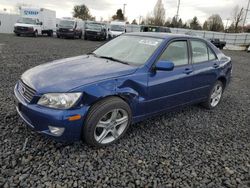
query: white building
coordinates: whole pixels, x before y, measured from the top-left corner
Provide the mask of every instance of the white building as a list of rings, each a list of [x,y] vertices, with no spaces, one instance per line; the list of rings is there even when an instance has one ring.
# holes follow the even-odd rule
[[[0,13],[0,33],[13,33],[14,25],[18,19],[19,19],[20,15],[16,14]]]

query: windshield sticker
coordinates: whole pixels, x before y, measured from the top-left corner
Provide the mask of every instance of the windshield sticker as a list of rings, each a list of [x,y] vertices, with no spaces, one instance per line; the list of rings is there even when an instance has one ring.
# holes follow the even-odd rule
[[[143,39],[138,42],[141,44],[149,45],[153,46],[157,46],[159,42],[157,41],[155,41]]]

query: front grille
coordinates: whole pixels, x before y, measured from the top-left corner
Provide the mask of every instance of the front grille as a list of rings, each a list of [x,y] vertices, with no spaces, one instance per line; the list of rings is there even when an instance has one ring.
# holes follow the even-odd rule
[[[69,32],[69,29],[61,28],[59,28],[59,31],[62,32]]]
[[[93,35],[97,35],[97,32],[93,31],[86,31],[87,34]]]
[[[18,31],[28,31],[30,29],[27,27],[17,26],[16,29]]]
[[[19,81],[18,88],[19,93],[29,102],[31,102],[31,101],[33,98],[36,92],[36,91],[27,85],[22,81]]]

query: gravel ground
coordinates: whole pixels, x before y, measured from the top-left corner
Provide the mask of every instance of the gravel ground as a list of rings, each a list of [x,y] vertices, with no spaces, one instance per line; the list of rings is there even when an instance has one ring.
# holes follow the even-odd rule
[[[91,41],[62,39],[42,37],[38,38],[22,37],[0,34],[0,115],[0,139],[1,143],[0,152],[0,187],[139,187],[240,187],[250,187],[250,59],[250,53],[225,51],[226,54],[232,57],[234,63],[233,78],[232,83],[224,94],[222,103],[213,111],[208,111],[198,106],[193,106],[139,123],[131,127],[124,138],[114,145],[100,149],[92,148],[81,142],[69,144],[57,143],[29,130],[25,129],[22,122],[15,111],[12,96],[14,84],[25,70],[32,67],[55,59],[79,55],[89,51],[102,43]]]

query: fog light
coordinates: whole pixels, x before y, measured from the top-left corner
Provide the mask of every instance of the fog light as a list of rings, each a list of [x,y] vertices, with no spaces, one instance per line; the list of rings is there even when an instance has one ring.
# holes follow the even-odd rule
[[[55,136],[61,136],[63,133],[65,129],[65,128],[50,126],[48,126],[51,133]]]

